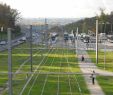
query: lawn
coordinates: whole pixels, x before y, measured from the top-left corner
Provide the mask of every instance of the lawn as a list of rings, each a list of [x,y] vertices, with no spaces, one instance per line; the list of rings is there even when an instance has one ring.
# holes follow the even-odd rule
[[[95,65],[99,66],[97,67],[104,70],[105,68],[105,70],[113,72],[113,52],[109,51],[108,50],[105,54],[104,51],[99,51],[98,54],[98,64]],[[95,57],[96,53],[95,55],[96,52],[92,50],[89,50],[88,53],[90,57],[92,60],[92,62],[96,63],[96,55]],[[105,61],[104,59],[105,57]]]
[[[108,77],[104,76],[98,76],[97,78],[99,83],[101,86],[106,95],[112,95],[113,93],[113,77],[106,76]]]
[[[104,64],[104,52],[103,51],[99,51],[98,53],[99,55],[98,56],[99,60],[98,58],[98,64],[96,64],[100,70],[101,68],[103,71],[105,66],[105,70],[112,72],[113,72],[113,59],[112,55],[113,57],[113,52],[108,52],[107,50],[106,55],[106,64]],[[97,79],[105,94],[106,95],[112,95],[113,93],[113,77],[109,76],[97,76]],[[95,58],[96,60],[95,55],[95,51],[90,50],[89,52],[88,50],[88,53],[93,62],[96,63],[96,62]]]
[[[13,76],[13,95],[19,95],[19,94],[22,90],[23,92],[22,95],[56,95],[54,94],[61,95],[78,95],[82,94],[85,95],[89,95],[89,92],[86,85],[82,75],[76,75],[78,74],[73,75],[67,74],[59,74],[62,73],[74,72],[76,73],[81,72],[78,66],[77,61],[77,59],[74,50],[65,49],[57,48],[51,49],[53,48],[46,50],[47,49],[42,50],[34,49],[33,52],[33,73],[31,74],[26,74],[26,72],[30,72],[30,63],[29,61],[24,64],[21,68],[20,67],[21,63],[22,65],[24,61],[29,58],[29,49],[25,49],[23,48],[27,48],[25,44],[21,44],[23,45],[14,48],[13,51],[12,60],[13,65],[12,66],[13,72],[16,72],[19,68],[21,73]],[[1,66],[0,71],[8,72],[7,71],[7,51],[5,51],[0,54],[0,60],[2,57],[2,60],[0,62]],[[5,83],[7,82],[7,75],[4,75],[0,76],[0,86],[5,88],[6,87]],[[9,93],[5,92],[4,93],[3,95],[7,95]],[[24,86],[25,88],[23,91],[22,89]],[[28,84],[25,86],[25,85],[28,81]],[[32,46],[35,48],[38,48],[34,46]],[[21,49],[18,48],[22,47],[21,48]],[[49,74],[52,73],[54,74]],[[4,61],[4,65],[3,63]]]

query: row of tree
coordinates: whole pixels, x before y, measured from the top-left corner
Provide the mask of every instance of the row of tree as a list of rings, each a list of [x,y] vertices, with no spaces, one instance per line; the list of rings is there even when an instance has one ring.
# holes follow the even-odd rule
[[[73,30],[75,33],[78,26],[79,30],[79,33],[84,33],[82,32],[88,33],[88,30],[90,30],[94,32],[96,32],[96,26],[95,28],[96,24],[96,19],[100,20],[99,21],[99,33],[102,33],[100,32],[108,34],[113,34],[113,28],[112,30],[113,24],[113,13],[109,14],[111,15],[105,14],[104,10],[105,12],[105,10],[100,8],[101,15],[99,16],[94,16],[96,17],[82,19],[74,23],[69,24],[65,26],[64,25],[65,30],[69,31]]]
[[[19,19],[19,13],[16,9],[12,9],[11,7],[6,4],[0,4],[0,33],[1,31],[6,32],[7,28],[11,28],[17,32],[21,31],[20,30],[20,27],[14,23]]]

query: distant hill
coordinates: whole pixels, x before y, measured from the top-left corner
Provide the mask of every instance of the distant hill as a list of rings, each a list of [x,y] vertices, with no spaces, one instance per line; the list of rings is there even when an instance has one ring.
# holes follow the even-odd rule
[[[66,32],[71,32],[73,30],[75,33],[77,28],[78,26],[79,33],[86,32],[84,33],[88,33],[88,30],[90,30],[94,32],[96,31],[96,23],[95,25],[96,21],[96,17],[91,17],[93,18],[85,18],[77,21],[70,24],[68,24],[64,26],[64,30],[68,31]],[[106,22],[109,24],[105,24],[107,25],[101,23],[100,21],[99,24],[99,33],[104,32],[107,34],[113,34],[113,14],[109,14],[111,15],[106,15]]]
[[[76,22],[71,23],[64,26],[64,30],[68,31],[66,32],[71,32],[73,30],[75,33],[78,26],[79,33],[86,32],[87,34],[88,30],[91,30],[95,32],[95,25],[96,17],[91,17],[93,18],[86,18],[79,20]]]
[[[47,24],[52,25],[63,25],[67,24],[78,21],[79,20],[81,19],[78,18],[46,18]],[[20,24],[28,25],[31,24],[44,24],[45,22],[45,18],[24,18],[20,20],[19,23]]]

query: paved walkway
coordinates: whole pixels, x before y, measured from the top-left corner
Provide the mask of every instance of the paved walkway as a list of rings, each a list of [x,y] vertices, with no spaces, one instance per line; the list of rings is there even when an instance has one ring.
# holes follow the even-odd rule
[[[77,48],[76,52],[78,56],[79,65],[81,69],[82,72],[85,73],[92,73],[93,69],[97,75],[98,74],[106,76],[113,76],[113,73],[112,72],[108,72],[106,71],[100,70],[96,67],[94,63],[91,62],[91,60],[88,55],[86,51],[86,46],[83,42],[79,41],[77,44]],[[96,79],[95,81],[95,85],[92,84],[92,82],[91,77],[90,79],[91,74],[85,74],[83,75],[85,79],[85,80],[89,90],[90,90],[91,95],[105,95],[98,83]],[[85,59],[85,60],[83,63],[81,60],[81,56],[84,55]]]

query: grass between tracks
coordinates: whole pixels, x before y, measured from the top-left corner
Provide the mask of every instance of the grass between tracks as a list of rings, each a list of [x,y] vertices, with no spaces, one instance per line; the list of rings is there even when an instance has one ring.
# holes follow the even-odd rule
[[[13,48],[12,51],[12,71],[15,72],[19,69],[20,65],[24,63],[23,62],[29,58],[30,52],[28,48],[29,48],[29,44],[28,43],[24,43],[20,45],[18,45],[18,46]],[[7,86],[6,82],[8,81],[8,75],[6,74],[1,74],[3,73],[7,73],[8,71],[8,54],[7,50],[5,51],[0,52],[0,88],[1,88],[5,89]],[[24,71],[29,71],[30,69],[30,65],[29,67],[30,62],[28,62],[20,69]],[[38,52],[38,48],[42,47],[43,46],[38,46],[38,47],[35,45],[33,45],[33,48],[37,48],[37,50],[33,50],[33,53]],[[28,49],[25,49],[26,48]]]
[[[33,51],[33,54],[37,53],[35,57],[33,57],[33,69],[34,71],[37,69],[36,73],[33,76],[31,80],[24,91],[22,95],[54,95],[58,93],[58,95],[80,95],[80,93],[82,93],[82,95],[89,95],[89,92],[86,85],[82,75],[67,75],[53,74],[49,75],[45,74],[39,74],[38,72],[60,72],[80,72],[80,70],[77,63],[77,59],[75,55],[74,50],[60,49],[52,49],[48,55],[48,50],[44,50],[40,52],[36,50]],[[13,72],[17,71],[20,66],[23,62],[25,60],[29,57],[29,51],[26,49],[15,49],[14,48],[12,57],[13,65],[12,70],[13,68]],[[13,77],[13,95],[19,95],[19,94],[23,87],[31,76],[31,74],[25,75],[27,74],[18,74]],[[2,58],[2,61],[0,61],[1,66],[0,71],[8,72],[7,71],[7,52],[5,51],[0,54],[0,58]],[[30,70],[30,62],[27,62],[21,69],[20,71],[23,72],[29,72]],[[4,84],[7,80],[7,75],[3,75],[1,76],[0,77],[0,84],[1,82],[0,86],[4,86]],[[23,46],[18,46],[22,48],[24,47],[25,48],[24,44]],[[7,92],[5,92],[4,95],[7,95]],[[42,60],[45,56],[45,59],[42,61]],[[42,63],[40,64],[41,61]],[[4,61],[4,65],[3,63]],[[80,91],[81,89],[81,92]]]

